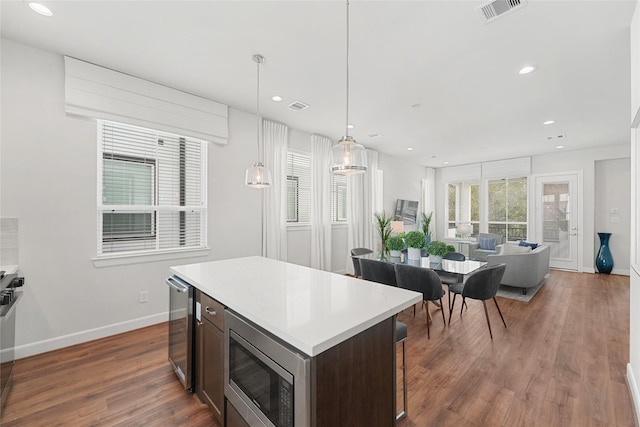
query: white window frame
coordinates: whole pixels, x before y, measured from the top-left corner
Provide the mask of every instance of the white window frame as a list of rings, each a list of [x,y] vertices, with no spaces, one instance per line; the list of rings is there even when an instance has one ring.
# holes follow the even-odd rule
[[[285,180],[287,180],[287,227],[309,227],[311,224],[310,220],[311,214],[311,208],[310,204],[311,198],[311,190],[310,186],[311,174],[311,154],[289,149],[287,152],[287,159],[285,171]],[[289,174],[289,156],[304,158],[309,161],[309,165],[307,178],[309,187],[307,189],[308,193],[306,210],[306,217],[310,219],[306,221],[300,221],[301,213],[300,204],[301,198],[304,202],[304,197],[300,198],[300,182],[298,179],[298,192],[296,205],[297,207],[297,221],[289,221],[289,217],[288,213],[289,207],[289,193],[288,182],[290,177],[301,178]],[[303,212],[303,218],[305,213]]]
[[[103,142],[103,125],[109,121],[97,120],[97,127],[97,223],[97,255],[93,260],[94,266],[99,267],[153,261],[166,260],[208,255],[209,251],[207,239],[207,142],[188,137],[186,139],[201,143],[200,170],[200,184],[199,205],[176,206],[159,203],[156,196],[159,175],[158,168],[154,166],[155,172],[152,205],[104,205],[102,192],[103,186],[104,159]],[[102,251],[103,243],[103,214],[118,210],[126,212],[153,212],[155,217],[158,218],[158,212],[199,212],[200,216],[198,228],[199,232],[196,245],[180,247],[159,248],[157,228],[153,237],[156,241],[155,247],[138,250],[114,252],[106,252]],[[182,138],[182,136],[160,131],[142,128],[144,130],[155,133],[158,138]],[[129,128],[132,125],[111,122]]]

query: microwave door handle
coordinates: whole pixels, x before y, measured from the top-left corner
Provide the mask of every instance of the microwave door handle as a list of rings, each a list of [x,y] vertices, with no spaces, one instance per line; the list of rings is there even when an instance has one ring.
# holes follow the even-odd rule
[[[184,293],[188,292],[188,287],[181,284],[176,281],[170,277],[165,280],[166,284],[175,289],[179,292],[183,292]]]

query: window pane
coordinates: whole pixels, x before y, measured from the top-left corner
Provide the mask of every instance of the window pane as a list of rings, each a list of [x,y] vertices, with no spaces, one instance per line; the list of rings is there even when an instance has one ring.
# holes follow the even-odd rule
[[[310,174],[310,156],[289,152],[287,155],[287,200],[288,222],[306,223],[310,223],[310,183],[311,179]]]
[[[507,238],[509,241],[522,240],[526,240],[527,236],[527,224],[507,224]]]
[[[103,160],[103,204],[108,205],[151,205],[153,198],[154,176],[154,164],[146,163],[144,159],[131,158],[127,160],[121,159],[116,160],[107,158]]]
[[[488,232],[491,233],[500,234],[504,236],[506,236],[506,224],[502,223],[504,224],[489,223],[488,226]]]
[[[488,188],[488,221],[506,221],[506,209],[507,205],[506,200],[506,180],[502,180],[500,181],[489,181]]]
[[[334,222],[347,221],[347,185],[346,176],[332,174],[331,178],[332,182],[331,212],[331,220]]]
[[[470,184],[470,221],[475,222],[480,220],[480,190],[480,184]]]
[[[456,184],[448,184],[448,221],[455,223],[456,219]],[[455,228],[455,224],[454,227],[449,228]]]
[[[527,185],[526,178],[520,179],[508,179],[508,222],[527,222]]]

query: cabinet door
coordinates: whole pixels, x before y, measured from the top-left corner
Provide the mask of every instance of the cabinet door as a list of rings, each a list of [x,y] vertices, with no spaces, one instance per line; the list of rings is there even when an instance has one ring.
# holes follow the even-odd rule
[[[201,328],[202,342],[201,379],[202,390],[200,394],[201,398],[205,401],[214,414],[217,420],[222,424],[224,419],[223,415],[224,395],[224,365],[223,361],[224,355],[224,333],[208,320],[203,319]]]

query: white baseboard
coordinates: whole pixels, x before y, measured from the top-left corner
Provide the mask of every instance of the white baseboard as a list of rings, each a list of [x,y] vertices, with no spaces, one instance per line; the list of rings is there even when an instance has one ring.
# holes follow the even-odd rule
[[[627,365],[627,384],[629,388],[632,398],[634,409],[636,416],[637,425],[640,425],[640,395],[637,386],[637,384],[634,377],[632,368],[630,362]]]
[[[140,318],[75,333],[36,342],[15,347],[15,358],[18,359],[86,342],[148,326],[163,322],[168,321],[168,312],[165,312]]]
[[[340,269],[342,270],[333,271],[333,273],[339,274],[343,275],[347,273],[347,270],[345,269]]]

